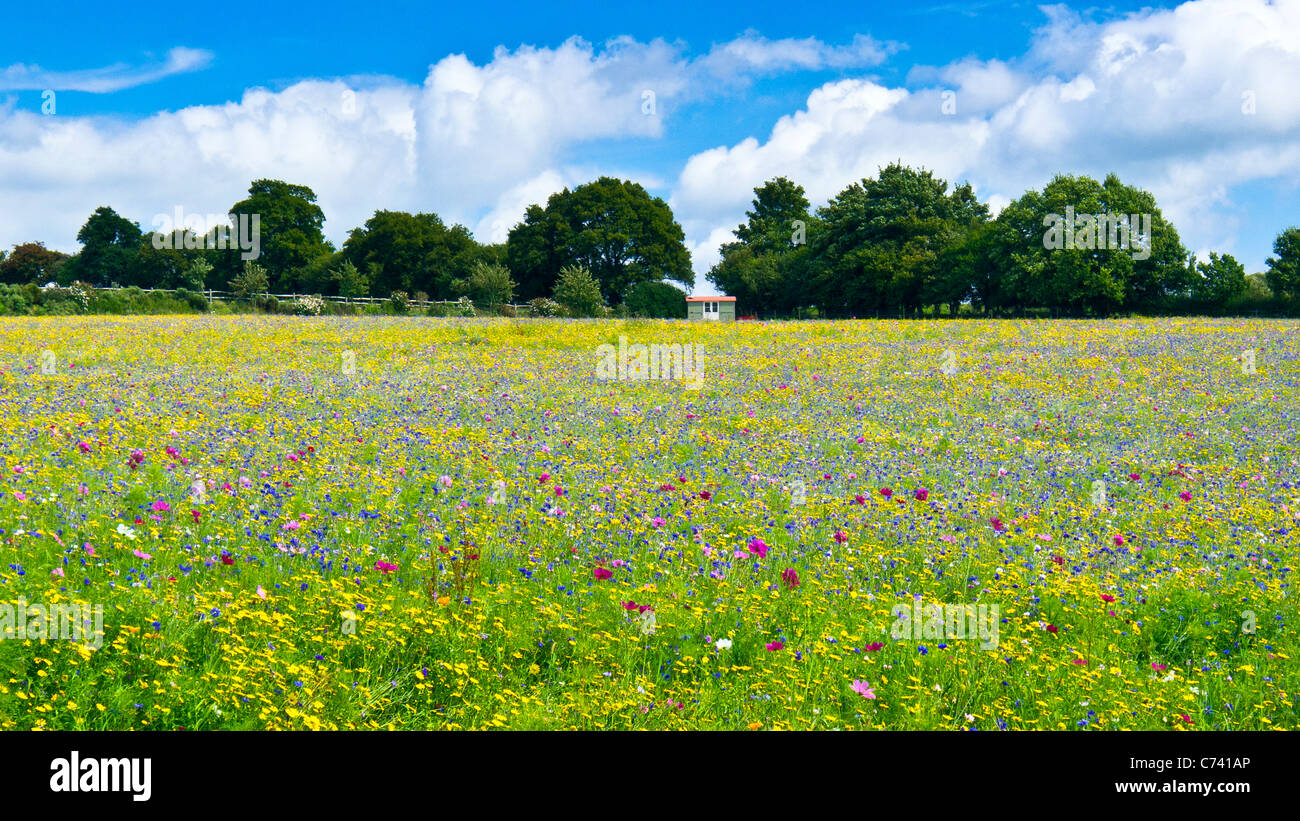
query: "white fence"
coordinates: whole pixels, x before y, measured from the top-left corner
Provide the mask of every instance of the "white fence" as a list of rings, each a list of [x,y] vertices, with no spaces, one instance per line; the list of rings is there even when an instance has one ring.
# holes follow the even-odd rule
[[[389,302],[391,298],[379,297],[348,297],[328,295],[319,295],[322,301],[349,304],[372,304]],[[209,289],[196,292],[202,294],[210,301],[218,300],[227,301],[234,299],[233,292]],[[459,301],[449,300],[418,300],[412,297],[408,301],[409,305],[416,307],[427,307],[433,305],[456,305]],[[296,300],[302,297],[310,297],[318,295],[305,293],[282,294],[265,293],[258,296],[270,296],[280,300]],[[178,289],[136,288],[140,291],[165,293],[175,295]],[[98,288],[95,290],[114,291],[128,290],[127,287],[119,287]],[[530,307],[525,304],[509,304],[509,307],[519,310],[526,310]]]

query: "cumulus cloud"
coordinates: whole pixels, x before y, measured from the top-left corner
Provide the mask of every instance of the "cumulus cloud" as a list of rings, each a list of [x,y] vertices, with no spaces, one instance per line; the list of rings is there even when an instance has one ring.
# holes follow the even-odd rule
[[[1064,6],[1044,7],[1047,18],[1025,55],[1013,61],[967,59],[947,66],[914,68],[907,77],[912,88],[891,88],[863,78],[827,83],[810,94],[803,109],[780,119],[765,140],[750,139],[700,152],[686,161],[672,200],[695,242],[712,244],[716,229],[738,224],[757,184],[782,174],[804,185],[815,204],[893,160],[928,167],[951,182],[968,180],[998,209],[1031,187],[1041,187],[1056,173],[1119,174],[1124,181],[1150,189],[1189,247],[1232,250],[1238,225],[1231,215],[1233,186],[1263,179],[1300,185],[1300,100],[1290,79],[1300,74],[1300,1],[1202,0],[1167,10],[1147,10],[1103,22],[1089,21]],[[1242,260],[1256,270],[1262,259]]]
[[[212,59],[212,54],[205,50],[177,47],[168,51],[165,61],[134,67],[121,63],[97,69],[65,71],[49,71],[38,66],[19,63],[0,69],[0,91],[46,90],[108,93],[155,82],[173,75],[200,70],[207,67]]]
[[[614,169],[566,166],[566,157],[586,144],[612,140],[660,137],[676,105],[709,97],[754,75],[878,63],[886,48],[863,36],[841,47],[814,40],[771,40],[749,33],[692,58],[685,43],[617,37],[598,48],[576,36],[553,48],[498,48],[490,61],[478,66],[463,55],[447,55],[433,64],[421,85],[390,78],[303,81],[280,91],[251,88],[237,102],[189,107],[133,120],[39,115],[0,105],[0,246],[39,238],[62,250],[75,251],[75,232],[93,208],[104,203],[151,228],[153,215],[172,212],[219,213],[242,197],[250,180],[270,176],[313,187],[328,218],[327,234],[339,243],[378,208],[435,211],[448,221],[469,224],[484,241],[501,241],[530,203]],[[163,65],[132,70],[121,67],[57,76],[31,66],[7,69],[9,88],[75,88],[106,91],[207,64],[208,54],[177,48]],[[649,186],[658,181],[633,168],[623,174]]]

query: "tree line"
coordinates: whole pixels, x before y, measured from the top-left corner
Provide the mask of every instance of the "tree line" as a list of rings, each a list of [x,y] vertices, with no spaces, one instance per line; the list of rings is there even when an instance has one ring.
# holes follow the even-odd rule
[[[1045,314],[1055,316],[1104,316],[1119,313],[1285,313],[1300,310],[1300,228],[1288,228],[1277,237],[1266,273],[1248,275],[1232,255],[1212,253],[1204,262],[1189,254],[1149,193],[1124,184],[1116,177],[1057,176],[1040,191],[1031,190],[993,216],[967,183],[952,188],[928,171],[894,163],[851,185],[814,211],[801,186],[781,176],[756,187],[752,207],[706,278],[722,292],[738,298],[741,315],[834,317]],[[219,231],[176,226],[167,234],[146,230],[106,205],[95,209],[77,235],[81,251],[69,256],[29,241],[0,254],[0,284],[31,286],[47,284],[231,291],[252,301],[266,292],[450,300],[465,298],[488,308],[530,300],[537,315],[684,317],[683,291],[695,283],[683,231],[666,202],[632,182],[603,176],[531,206],[503,244],[481,244],[463,224],[448,225],[436,214],[378,210],[337,248],[323,236],[325,216],[309,186],[257,179],[229,212],[235,222],[255,215],[259,231],[256,257],[234,243],[218,243]]]

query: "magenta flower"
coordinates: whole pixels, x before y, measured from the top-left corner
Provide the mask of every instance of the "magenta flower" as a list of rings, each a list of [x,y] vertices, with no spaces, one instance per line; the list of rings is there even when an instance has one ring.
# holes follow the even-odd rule
[[[1185,501],[1190,501],[1192,497],[1191,491],[1184,491],[1179,494],[1179,498]]]
[[[887,499],[891,498],[893,493],[892,489],[887,487],[883,487],[879,489],[880,496],[881,495]]]
[[[594,578],[598,580],[607,580],[612,578],[613,574],[611,571],[603,567],[597,567],[593,572]]]
[[[928,498],[928,490],[924,488],[918,488],[914,493],[914,498],[919,501],[926,501]]]
[[[171,508],[168,502],[162,500],[158,500],[151,505],[151,509],[156,512],[170,512]]]
[[[766,649],[770,651],[777,651],[781,650],[784,646],[783,641],[777,640],[772,642],[765,645]]]
[[[376,569],[385,574],[398,570],[398,566],[381,560],[376,563],[375,568]]]
[[[749,551],[761,558],[765,558],[769,551],[769,547],[761,538],[753,537],[747,546]]]
[[[782,574],[782,581],[789,590],[793,590],[798,587],[800,583],[797,571],[793,568],[787,568]]]

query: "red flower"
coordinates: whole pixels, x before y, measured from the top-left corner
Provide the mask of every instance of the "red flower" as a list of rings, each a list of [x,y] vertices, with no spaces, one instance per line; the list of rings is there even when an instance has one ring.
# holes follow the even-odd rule
[[[232,555],[228,553],[223,552],[221,556],[221,561],[223,565],[234,565],[234,559]]]
[[[865,497],[860,494],[856,494],[854,498],[854,503],[861,505],[865,503]]]
[[[883,643],[879,642],[874,642],[876,643],[869,644],[864,647],[864,652],[873,652],[878,651],[883,648]]]
[[[702,491],[698,494],[700,499],[707,501],[711,499],[711,493],[708,490]]]
[[[1059,632],[1058,628],[1054,625],[1049,624],[1046,628],[1047,632],[1055,634]]]
[[[598,580],[609,580],[613,575],[611,571],[602,567],[597,567],[593,572],[594,577]]]

